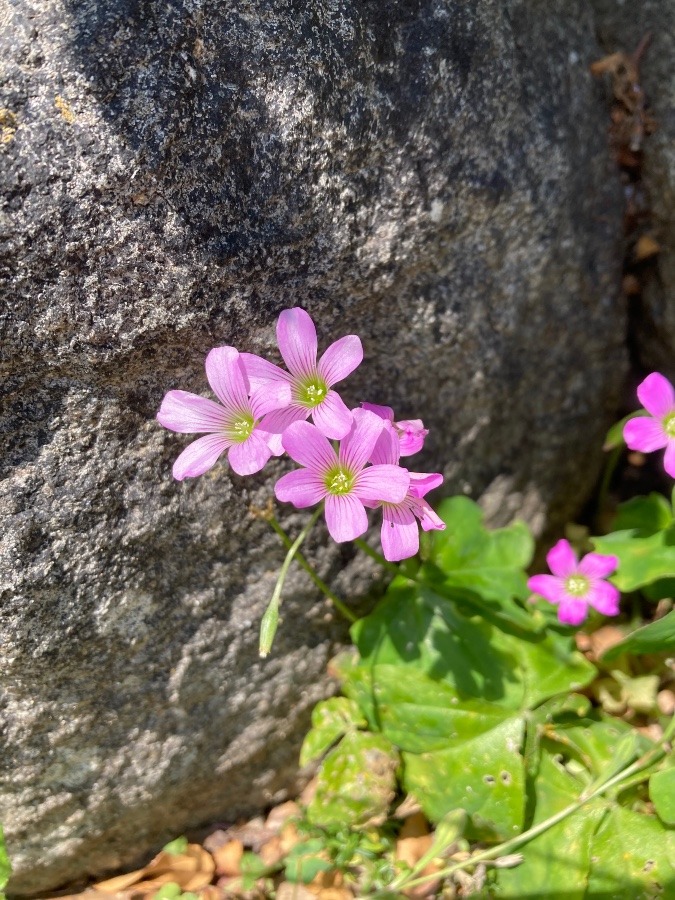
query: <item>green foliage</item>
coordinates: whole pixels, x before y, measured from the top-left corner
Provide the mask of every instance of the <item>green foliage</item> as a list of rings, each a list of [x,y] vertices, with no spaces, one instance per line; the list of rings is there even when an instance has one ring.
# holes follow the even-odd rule
[[[538,896],[546,884],[546,897],[570,900],[600,896],[656,897],[657,884],[675,890],[675,876],[668,858],[675,858],[673,769],[651,760],[652,744],[626,723],[592,711],[588,698],[577,693],[594,679],[598,672],[576,649],[568,632],[524,607],[528,597],[525,569],[532,555],[532,539],[521,523],[491,533],[484,528],[479,508],[466,498],[454,498],[439,508],[448,530],[432,535],[422,566],[396,577],[373,613],[352,627],[355,652],[344,652],[334,663],[346,696],[318,705],[303,751],[304,763],[329,751],[319,771],[319,787],[307,813],[310,823],[334,830],[342,826],[363,829],[385,817],[400,759],[400,786],[415,797],[429,820],[438,824],[433,853],[443,852],[443,823],[453,823],[448,843],[460,837],[508,846],[522,834],[528,837],[523,862],[513,868],[495,868],[490,880],[494,897]],[[668,575],[669,530],[675,528],[669,506],[656,496],[626,505],[621,514],[627,527],[615,541],[631,582],[652,583]],[[674,613],[632,634],[605,655],[652,650],[671,638]],[[640,542],[657,537],[646,556],[639,553]],[[400,870],[393,883],[396,889],[406,882]],[[633,780],[620,781],[627,770]]]
[[[0,825],[0,900],[4,897],[4,889],[11,873],[11,865],[7,854],[2,827]]]
[[[665,616],[635,630],[619,643],[604,652],[602,662],[609,662],[624,653],[636,655],[641,654],[655,653],[671,650],[675,647],[675,609]]]
[[[649,797],[654,805],[656,812],[663,823],[670,826],[675,826],[675,767],[671,766],[656,772],[651,777],[649,783]]]
[[[303,766],[323,755],[336,741],[349,731],[365,727],[367,723],[356,703],[344,697],[336,697],[318,703],[312,713],[312,727],[305,738],[300,755],[300,764]]]
[[[310,823],[324,828],[337,827],[346,823],[357,828],[384,823],[396,789],[396,771],[399,765],[398,751],[383,734],[350,731],[326,757],[319,772],[315,794],[307,809],[307,816]]]
[[[167,844],[163,847],[163,851],[171,855],[180,855],[185,853],[188,847],[188,839],[184,836],[180,836]]]
[[[192,892],[183,892],[179,884],[175,882],[168,882],[161,887],[153,896],[153,900],[199,900],[198,895]]]
[[[675,596],[675,524],[672,507],[663,496],[653,493],[648,496],[635,498],[620,506],[616,518],[615,531],[606,536],[591,538],[598,552],[618,556],[619,568],[611,580],[623,593],[640,589],[651,600]]]

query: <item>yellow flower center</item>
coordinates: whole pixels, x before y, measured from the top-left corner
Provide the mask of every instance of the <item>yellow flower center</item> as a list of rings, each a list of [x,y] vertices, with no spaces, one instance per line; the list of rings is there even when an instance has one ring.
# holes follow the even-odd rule
[[[354,477],[348,471],[339,466],[332,469],[326,474],[325,483],[328,492],[334,495],[343,495],[349,493],[353,486]]]
[[[666,416],[663,421],[663,426],[666,433],[669,437],[675,438],[675,410]]]
[[[310,408],[318,406],[325,398],[328,392],[328,386],[317,374],[297,386],[297,400],[300,404]]]
[[[587,578],[582,575],[576,574],[567,578],[565,584],[566,591],[573,596],[578,597],[584,596],[587,592],[589,588],[589,582]]]
[[[236,443],[242,443],[249,438],[254,429],[255,422],[252,416],[246,413],[240,413],[229,425],[227,429],[227,436]]]

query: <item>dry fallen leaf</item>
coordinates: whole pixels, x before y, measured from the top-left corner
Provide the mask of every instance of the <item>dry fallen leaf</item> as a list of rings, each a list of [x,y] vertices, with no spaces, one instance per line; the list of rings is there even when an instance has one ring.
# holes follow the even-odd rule
[[[211,883],[215,872],[215,863],[213,857],[199,845],[190,843],[184,853],[172,854],[162,850],[145,868],[94,884],[94,890],[107,894],[115,894],[133,886],[135,894],[139,893],[144,894],[157,891],[163,884],[170,882],[178,883],[183,891],[197,891]]]
[[[230,840],[212,852],[215,863],[215,870],[218,876],[235,876],[241,875],[240,864],[244,850],[243,843],[239,840]]]
[[[420,813],[416,813],[405,820],[397,840],[395,853],[396,859],[406,863],[412,870],[432,847],[434,839],[433,835],[429,833],[429,826],[424,816]],[[404,891],[405,895],[414,898],[422,898],[434,895],[440,882],[436,879]],[[425,876],[435,874],[440,869],[440,862],[433,860],[420,873]]]

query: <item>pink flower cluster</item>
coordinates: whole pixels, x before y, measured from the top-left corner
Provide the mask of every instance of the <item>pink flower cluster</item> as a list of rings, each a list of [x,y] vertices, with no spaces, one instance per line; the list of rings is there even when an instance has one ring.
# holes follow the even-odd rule
[[[444,480],[440,473],[412,473],[398,464],[401,456],[408,456],[421,450],[427,432],[420,420],[395,421],[391,408],[366,404],[350,411],[333,387],[355,370],[364,357],[361,342],[357,335],[348,335],[331,344],[318,360],[317,334],[313,321],[303,309],[295,308],[282,311],[277,322],[277,341],[286,370],[260,357],[227,346],[213,349],[206,358],[206,378],[220,403],[178,389],[167,393],[157,416],[159,423],[175,432],[204,434],[181,452],[172,469],[176,480],[198,476],[209,470],[226,450],[231,468],[242,476],[260,471],[271,457],[286,453],[302,467],[281,477],[274,488],[278,499],[302,509],[324,501],[327,527],[334,541],[350,541],[364,534],[368,526],[366,508],[382,508],[383,520],[381,535],[384,557],[394,562],[414,555],[419,548],[418,520],[424,530],[443,530],[445,525],[423,497]]]

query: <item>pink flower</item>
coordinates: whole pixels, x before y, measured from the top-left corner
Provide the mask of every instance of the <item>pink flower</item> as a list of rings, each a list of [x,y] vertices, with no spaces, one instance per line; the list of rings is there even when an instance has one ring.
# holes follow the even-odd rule
[[[277,322],[277,338],[280,351],[289,372],[253,354],[243,353],[242,358],[248,378],[254,387],[287,382],[291,387],[292,396],[286,408],[278,410],[266,420],[266,428],[281,434],[295,421],[305,420],[312,414],[314,423],[321,433],[332,439],[341,439],[349,432],[352,424],[352,414],[332,386],[347,377],[363,360],[363,351],[360,339],[355,335],[348,335],[331,344],[317,362],[317,336],[315,327],[309,315],[299,307],[282,311]]]
[[[389,407],[372,404],[363,402],[360,407],[373,412],[392,425],[398,437],[400,446],[400,456],[406,456],[413,455],[421,450],[424,444],[424,440],[429,431],[424,428],[422,420],[402,420],[395,423],[393,410]]]
[[[385,500],[396,503],[402,501],[408,489],[410,479],[407,470],[395,465],[377,465],[365,467],[383,427],[382,421],[370,413],[363,413],[353,424],[349,434],[342,440],[337,453],[327,439],[315,426],[303,421],[293,422],[282,435],[283,446],[290,456],[304,468],[285,474],[275,485],[275,494],[280,501],[293,503],[298,509],[311,506],[325,499],[325,516],[329,533],[336,542],[354,540],[367,530],[368,522],[364,504]]]
[[[630,419],[625,425],[623,433],[628,448],[646,453],[665,448],[664,465],[666,472],[675,479],[675,391],[671,383],[662,374],[654,372],[646,377],[637,388],[638,398],[650,416]]]
[[[179,390],[167,392],[156,418],[165,428],[182,433],[203,433],[207,435],[189,444],[176,460],[173,467],[173,476],[178,480],[201,475],[210,469],[225,450],[229,449],[228,457],[231,468],[240,475],[247,475],[260,471],[273,453],[280,454],[282,448],[274,446],[278,436],[267,433],[264,416],[288,404],[290,397],[290,386],[286,383],[276,383],[251,392],[239,352],[233,347],[225,346],[212,349],[206,359],[205,366],[208,382],[222,405],[192,393]]]
[[[429,491],[439,486],[443,480],[443,475],[439,473],[411,473],[409,489],[402,501],[395,503],[383,501],[378,504],[382,508],[383,516],[381,531],[381,542],[385,558],[390,561],[399,561],[415,555],[419,549],[419,533],[417,519],[425,531],[434,530],[444,530],[446,525],[424,498]],[[376,464],[397,465],[401,454],[399,437],[391,426],[386,425],[371,454],[370,461]],[[357,421],[364,412],[356,409],[354,417]]]
[[[528,578],[528,586],[530,590],[542,596],[551,603],[558,605],[558,618],[563,623],[577,625],[584,621],[590,605],[605,616],[618,615],[620,594],[616,587],[604,580],[617,569],[619,562],[617,556],[588,553],[579,562],[568,540],[561,539],[547,554],[547,562],[553,575],[540,574]]]

